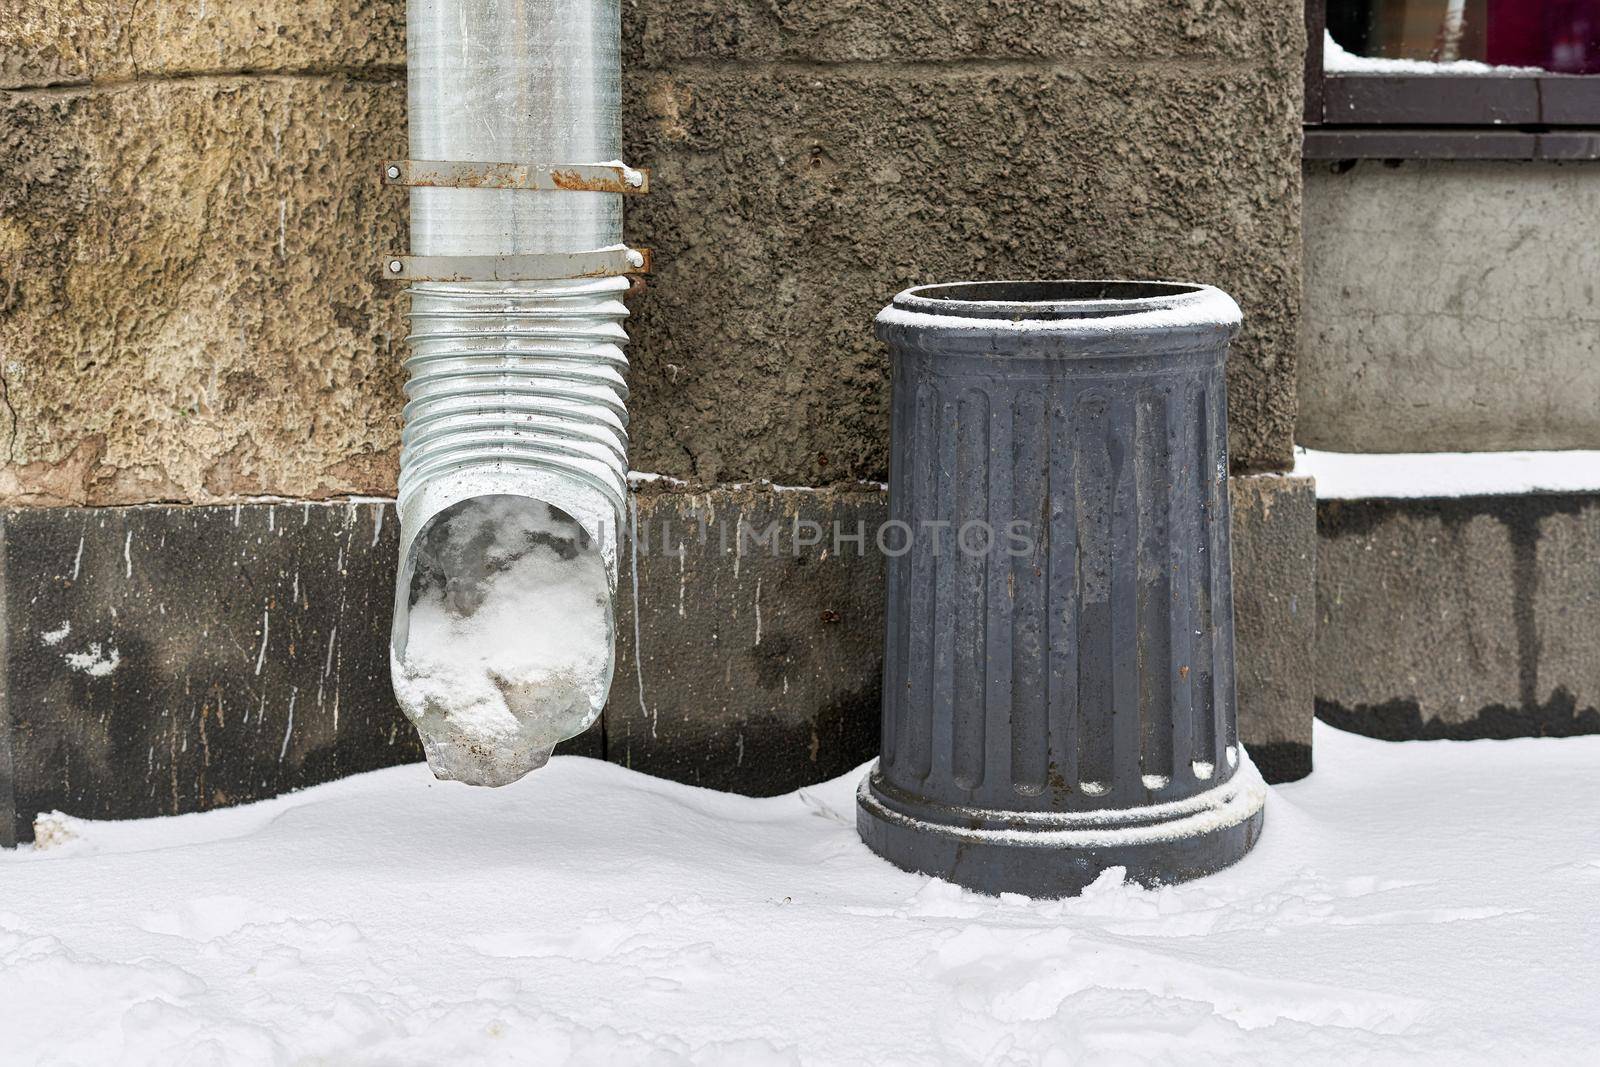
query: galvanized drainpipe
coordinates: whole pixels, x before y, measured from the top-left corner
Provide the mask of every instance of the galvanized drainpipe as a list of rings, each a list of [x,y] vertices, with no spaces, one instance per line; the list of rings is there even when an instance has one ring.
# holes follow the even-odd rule
[[[624,293],[630,274],[646,268],[644,254],[622,247],[622,193],[643,191],[645,175],[620,165],[620,0],[408,0],[409,160],[384,164],[387,184],[410,187],[410,254],[387,257],[386,276],[411,282],[411,348],[398,496],[402,538],[391,643],[396,670],[406,651],[420,539],[440,513],[474,498],[511,495],[559,507],[601,545],[614,605],[618,545],[627,493]],[[449,774],[493,785],[519,776],[525,767],[478,775]]]

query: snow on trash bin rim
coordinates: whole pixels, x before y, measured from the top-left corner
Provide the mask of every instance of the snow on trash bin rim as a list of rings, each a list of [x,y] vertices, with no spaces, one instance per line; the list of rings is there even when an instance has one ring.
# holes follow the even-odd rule
[[[1229,295],[1215,287],[1193,283],[1097,280],[966,282],[919,286],[902,291],[875,319],[878,337],[936,334],[954,341],[1009,337],[1068,338],[1086,354],[1141,350],[1157,337],[1164,353],[1216,348],[1233,334],[1241,321],[1241,310]]]
[[[1196,325],[1238,325],[1241,312],[1230,296],[1213,286],[1188,282],[1099,279],[1058,279],[1050,280],[1010,280],[943,283],[915,286],[898,293],[878,321],[897,311],[910,314],[982,321],[988,329],[999,323],[1018,325],[1062,321],[1108,319],[1175,326]]]

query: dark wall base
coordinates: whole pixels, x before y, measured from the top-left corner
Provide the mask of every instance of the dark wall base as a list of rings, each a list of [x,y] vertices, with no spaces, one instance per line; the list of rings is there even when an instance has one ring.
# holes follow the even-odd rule
[[[421,759],[420,746],[394,703],[389,681],[388,641],[398,528],[392,504],[258,504],[245,506],[0,510],[0,843],[31,840],[33,815],[54,809],[93,818],[130,818],[194,811],[259,799],[353,773]],[[879,728],[883,562],[872,535],[887,513],[883,493],[721,489],[705,493],[651,492],[638,493],[639,552],[622,552],[616,669],[610,704],[599,725],[561,751],[608,758],[639,770],[711,788],[768,796],[841,774],[876,754]],[[1270,782],[1309,771],[1311,701],[1295,687],[1310,674],[1310,490],[1303,480],[1235,478],[1235,594],[1239,623],[1241,736]]]
[[[700,494],[644,491],[636,495],[638,551],[625,553],[619,585],[618,661],[605,720],[606,758],[644,772],[711,788],[770,796],[839,775],[876,754],[882,669],[883,558],[872,545],[872,533],[887,514],[885,493],[724,489]],[[865,544],[850,539],[865,530]]]
[[[392,698],[387,651],[399,523],[388,503],[0,510],[0,666],[0,845],[31,840],[34,814],[55,809],[90,818],[133,818],[193,811],[256,800],[358,772],[422,759],[420,745]],[[876,552],[834,552],[830,536],[835,517],[851,531],[883,511],[882,494],[727,492],[639,495],[640,547],[623,555],[619,586],[618,655],[611,707],[595,728],[557,751],[612,759],[643,771],[709,787],[767,796],[834,776],[871,757],[878,737],[882,564]],[[793,550],[795,530],[808,540],[816,519],[830,540]],[[740,528],[761,541],[739,545]]]
[[[1315,672],[1316,615],[1314,590],[1316,549],[1315,489],[1311,479],[1268,475],[1232,478],[1231,489],[1239,726],[1241,739],[1268,784],[1296,780],[1311,773],[1313,680]]]
[[[389,697],[387,638],[396,529],[391,508],[377,504],[5,510],[0,568],[5,622],[3,724],[13,773],[0,784],[0,839],[30,840],[33,815],[53,808],[93,818],[132,818],[199,810],[266,797],[348,774],[420,758],[420,748]]]
[[[1579,708],[1575,696],[1559,686],[1547,703],[1530,708],[1493,704],[1478,708],[1470,716],[1452,720],[1425,718],[1416,700],[1396,700],[1381,704],[1347,708],[1332,701],[1319,699],[1316,703],[1316,716],[1334,727],[1384,740],[1475,740],[1526,737],[1566,737],[1600,733],[1600,710],[1592,706]]]
[[[1311,774],[1313,767],[1313,749],[1309,743],[1284,742],[1269,742],[1246,745],[1252,761],[1260,772],[1264,780],[1273,784],[1298,780]]]
[[[1389,740],[1563,736],[1600,732],[1600,657],[1596,656],[1600,614],[1600,494],[1530,494],[1458,498],[1321,502],[1318,513],[1316,712],[1320,718],[1340,728]]]

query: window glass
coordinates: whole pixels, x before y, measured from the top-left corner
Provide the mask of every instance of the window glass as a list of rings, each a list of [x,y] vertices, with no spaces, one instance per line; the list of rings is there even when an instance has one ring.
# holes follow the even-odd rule
[[[1332,41],[1326,66],[1331,70],[1383,70],[1387,65],[1377,61],[1399,61],[1392,69],[1410,69],[1416,64],[1462,63],[1462,69],[1481,65],[1534,68],[1556,73],[1600,74],[1600,0],[1327,0],[1327,27]]]

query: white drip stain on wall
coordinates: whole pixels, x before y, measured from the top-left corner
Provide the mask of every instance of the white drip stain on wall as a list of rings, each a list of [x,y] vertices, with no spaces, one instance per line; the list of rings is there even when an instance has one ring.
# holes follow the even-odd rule
[[[103,677],[110,674],[117,669],[121,660],[119,652],[115,647],[105,647],[99,642],[91,642],[83,652],[67,653],[62,656],[68,667],[93,677]]]
[[[630,521],[631,576],[633,610],[632,614],[633,630],[633,656],[636,669],[640,713],[651,720],[652,738],[656,735],[656,720],[649,708],[646,700],[642,664],[643,657],[641,643],[638,545],[639,533],[636,497],[629,496]]]
[[[268,642],[270,621],[269,612],[264,610],[263,615],[262,640],[254,673],[259,676],[263,668]]]
[[[297,687],[291,686],[291,695],[288,708],[287,723],[278,760],[280,764],[285,756],[291,740],[294,726],[295,706],[297,698]]]

